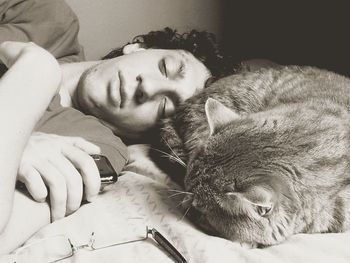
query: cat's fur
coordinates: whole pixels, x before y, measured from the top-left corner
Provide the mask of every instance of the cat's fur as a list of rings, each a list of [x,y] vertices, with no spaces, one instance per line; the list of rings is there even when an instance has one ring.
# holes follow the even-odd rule
[[[252,244],[271,245],[281,242],[294,233],[339,232],[350,229],[350,80],[334,73],[310,67],[291,66],[278,69],[264,69],[259,71],[237,74],[217,81],[201,93],[188,100],[179,108],[174,116],[164,121],[161,134],[165,146],[171,148],[173,152],[188,165],[183,171],[179,170],[174,179],[184,185],[186,191],[190,192],[190,207],[195,219],[200,225],[211,232],[231,240]]]

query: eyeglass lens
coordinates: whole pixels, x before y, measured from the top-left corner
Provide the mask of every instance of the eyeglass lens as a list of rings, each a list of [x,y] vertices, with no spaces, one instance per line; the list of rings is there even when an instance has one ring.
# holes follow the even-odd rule
[[[38,241],[25,246],[16,251],[15,255],[16,259],[16,262],[27,262],[46,263],[50,263],[70,257],[73,253],[71,245],[68,239],[64,236],[56,236],[45,239],[42,239]]]

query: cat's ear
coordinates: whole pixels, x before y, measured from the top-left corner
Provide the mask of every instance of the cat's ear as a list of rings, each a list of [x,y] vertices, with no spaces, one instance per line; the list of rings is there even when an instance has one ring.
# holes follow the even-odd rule
[[[231,122],[240,118],[240,116],[235,112],[231,109],[223,105],[223,104],[216,100],[211,98],[208,98],[205,104],[205,110],[210,130],[210,135],[212,135],[216,133],[219,129]]]

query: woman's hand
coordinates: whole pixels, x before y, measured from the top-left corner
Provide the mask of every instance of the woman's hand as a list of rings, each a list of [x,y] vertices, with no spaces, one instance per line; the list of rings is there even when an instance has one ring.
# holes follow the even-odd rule
[[[47,188],[49,188],[51,209],[51,216],[53,221],[61,218],[68,214],[72,213],[80,207],[83,196],[83,186],[85,186],[84,190],[86,199],[91,202],[98,193],[100,188],[100,178],[98,169],[93,159],[89,154],[100,154],[99,147],[79,137],[70,137],[34,132],[30,138],[22,156],[17,179],[25,184],[29,192],[36,201],[41,202],[45,201],[48,194]]]

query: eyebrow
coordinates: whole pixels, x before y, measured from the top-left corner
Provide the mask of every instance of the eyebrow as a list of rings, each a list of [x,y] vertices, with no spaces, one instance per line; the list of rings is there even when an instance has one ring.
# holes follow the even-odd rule
[[[183,60],[182,58],[180,61],[180,63],[176,72],[176,76],[174,77],[179,78],[184,78],[186,71],[185,73],[186,69],[186,65],[184,61]]]
[[[186,56],[193,55],[190,51],[182,49],[179,50],[182,57],[186,58]]]

